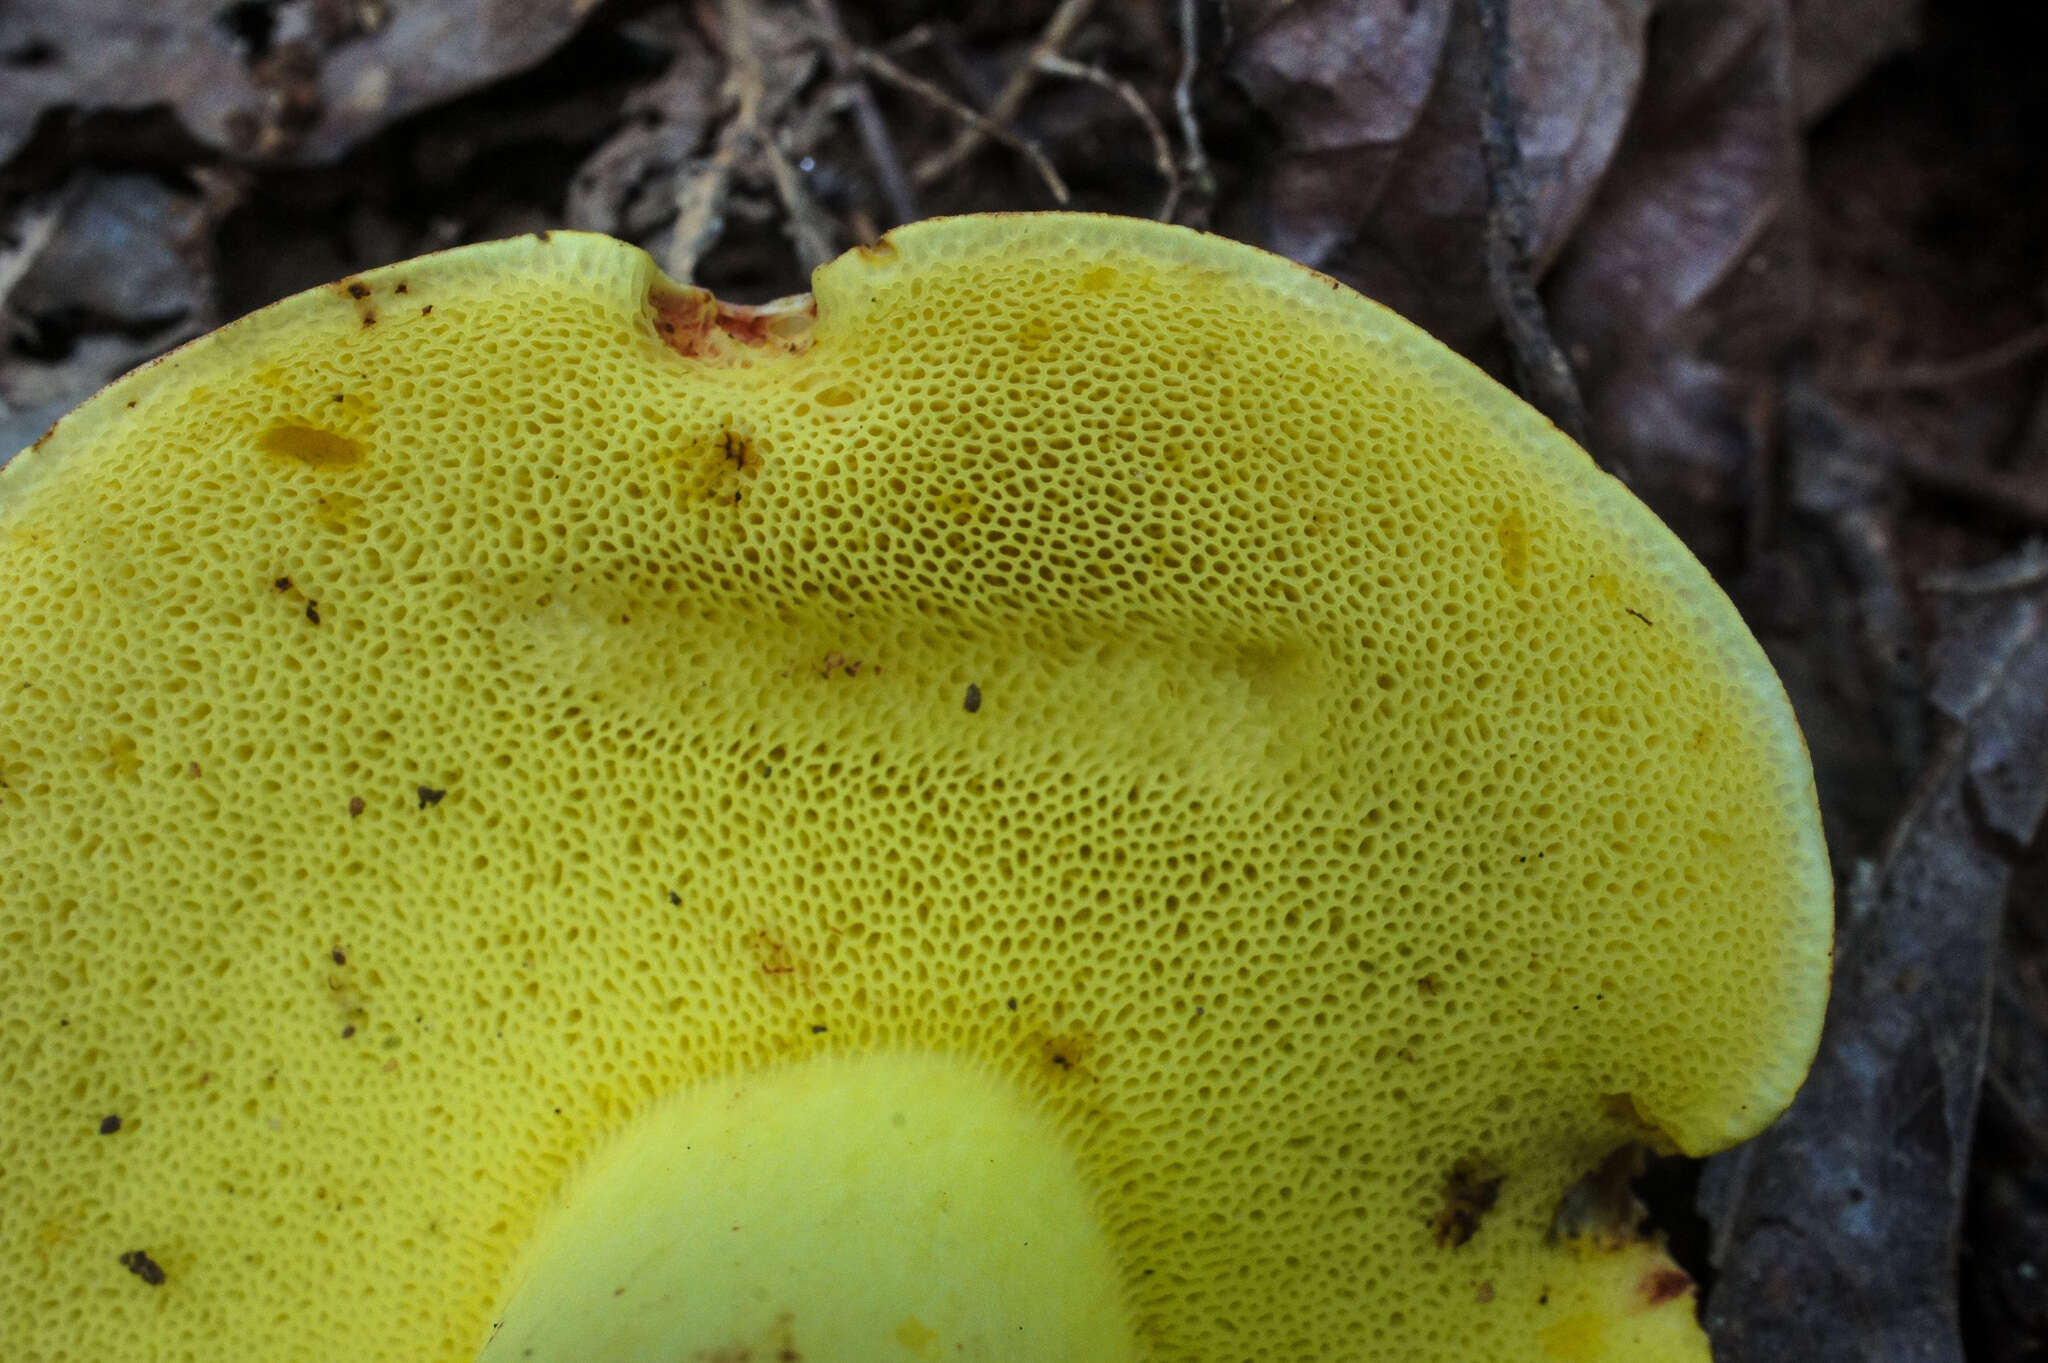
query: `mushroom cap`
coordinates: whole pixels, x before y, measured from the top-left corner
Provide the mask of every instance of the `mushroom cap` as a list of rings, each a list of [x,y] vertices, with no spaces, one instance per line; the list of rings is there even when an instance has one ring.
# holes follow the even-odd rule
[[[711,1086],[865,1056],[934,1057],[999,1086],[1054,1135],[1106,1239],[1136,1358],[1706,1358],[1687,1286],[1652,1242],[1559,1232],[1567,1190],[1631,1141],[1706,1153],[1758,1132],[1791,1098],[1815,1049],[1827,986],[1832,896],[1807,757],[1779,683],[1727,600],[1668,530],[1539,416],[1421,331],[1327,278],[1240,244],[1156,224],[1065,213],[925,221],[820,268],[809,301],[737,309],[667,280],[632,246],[565,232],[443,252],[284,300],[112,384],[0,473],[0,1306],[18,1359],[471,1359],[537,1231],[621,1137]],[[922,1334],[874,1357],[958,1356]]]

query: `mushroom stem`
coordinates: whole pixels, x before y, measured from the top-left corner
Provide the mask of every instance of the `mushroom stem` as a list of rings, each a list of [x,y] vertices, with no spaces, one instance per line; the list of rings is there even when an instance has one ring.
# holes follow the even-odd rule
[[[954,1058],[902,1053],[815,1060],[763,1074],[698,1085],[639,1119],[573,1181],[560,1207],[532,1241],[478,1363],[617,1363],[650,1358],[825,1358],[849,1361],[952,1358],[1121,1361],[1136,1357],[1114,1258],[1074,1160],[1047,1121],[1010,1086]]]

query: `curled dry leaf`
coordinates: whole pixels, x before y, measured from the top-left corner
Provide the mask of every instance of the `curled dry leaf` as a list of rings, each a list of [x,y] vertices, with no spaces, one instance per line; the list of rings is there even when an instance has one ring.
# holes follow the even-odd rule
[[[8,79],[0,85],[0,162],[14,156],[45,112],[66,108],[132,110],[168,104],[198,139],[240,157],[306,164],[328,163],[398,118],[533,65],[566,40],[595,5],[595,0],[404,0],[268,0],[223,6],[218,0],[160,0],[143,11],[127,0],[27,0],[0,8],[0,53],[8,54]]]
[[[1740,532],[1730,516],[1767,437],[1776,369],[1806,321],[1806,254],[1791,71],[1791,23],[1784,0],[1518,0],[1509,7],[1518,133],[1532,211],[1530,248],[1544,281],[1554,330],[1577,369],[1590,412],[1590,446],[1634,476],[1638,490],[1711,562],[1725,562]],[[1484,70],[1475,9],[1453,0],[1277,3],[1244,0],[1231,71],[1277,126],[1282,145],[1256,207],[1267,244],[1350,282],[1468,350],[1497,324],[1484,273],[1485,172],[1478,136]]]
[[[1282,146],[1258,206],[1266,246],[1347,280],[1456,345],[1467,346],[1494,322],[1484,271],[1483,233],[1487,190],[1478,136],[1484,72],[1476,16],[1462,0],[1274,3],[1270,0],[1241,0],[1231,7],[1242,37],[1228,59],[1231,73],[1278,126]],[[1641,77],[1643,29],[1650,0],[1523,0],[1510,8],[1520,145],[1534,211],[1532,248],[1538,262],[1550,261],[1569,237],[1614,153]]]
[[[1701,351],[1739,364],[1774,354],[1787,323],[1769,318],[1801,315],[1795,298],[1758,299],[1744,283],[1756,250],[1796,205],[1798,162],[1787,111],[1788,36],[1777,0],[1682,0],[1660,10],[1644,96],[1609,175],[1552,280],[1553,310],[1587,365],[1597,372],[1615,370],[1647,342]],[[1729,321],[1750,323],[1731,332]]]
[[[1791,106],[1790,27],[1781,0],[1672,0],[1658,8],[1641,100],[1604,183],[1547,284],[1554,327],[1578,367],[1590,414],[1592,445],[1612,453],[1632,474],[1638,491],[1711,563],[1726,563],[1738,530],[1728,512],[1745,499],[1769,430],[1783,358],[1806,326],[1810,288],[1798,146]]]

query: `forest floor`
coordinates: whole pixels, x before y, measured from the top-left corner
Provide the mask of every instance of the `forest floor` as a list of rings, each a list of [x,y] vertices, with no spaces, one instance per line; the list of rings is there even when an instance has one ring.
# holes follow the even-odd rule
[[[1722,582],[1777,662],[1810,741],[1841,895],[1837,990],[1813,1084],[1768,1137],[1706,1164],[1660,1161],[1640,1189],[1700,1290],[1721,1359],[2048,1361],[2048,749],[2048,88],[2048,6],[1881,0],[853,0],[175,0],[148,7],[25,0],[0,9],[0,447],[14,451],[111,377],[247,310],[367,267],[462,243],[566,226],[642,243],[674,274],[742,302],[803,291],[810,268],[904,220],[953,212],[1068,207],[1170,219],[1269,247],[1339,278],[1412,317],[1527,395],[1667,519]]]

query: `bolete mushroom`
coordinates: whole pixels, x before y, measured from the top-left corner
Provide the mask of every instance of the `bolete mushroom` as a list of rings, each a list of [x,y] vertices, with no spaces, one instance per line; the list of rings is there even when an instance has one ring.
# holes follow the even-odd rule
[[[0,1308],[11,1360],[1352,1360],[1705,1359],[1688,1280],[1628,1218],[1591,1214],[1621,1152],[1645,1143],[1700,1154],[1755,1134],[1793,1095],[1815,1047],[1829,970],[1830,884],[1803,743],[1765,656],[1680,542],[1550,426],[1439,343],[1333,281],[1248,247],[1170,227],[1087,215],[926,221],[820,268],[811,298],[745,309],[668,281],[637,248],[565,233],[462,249],[367,273],[265,309],[111,385],[0,474],[0,1167]]]

